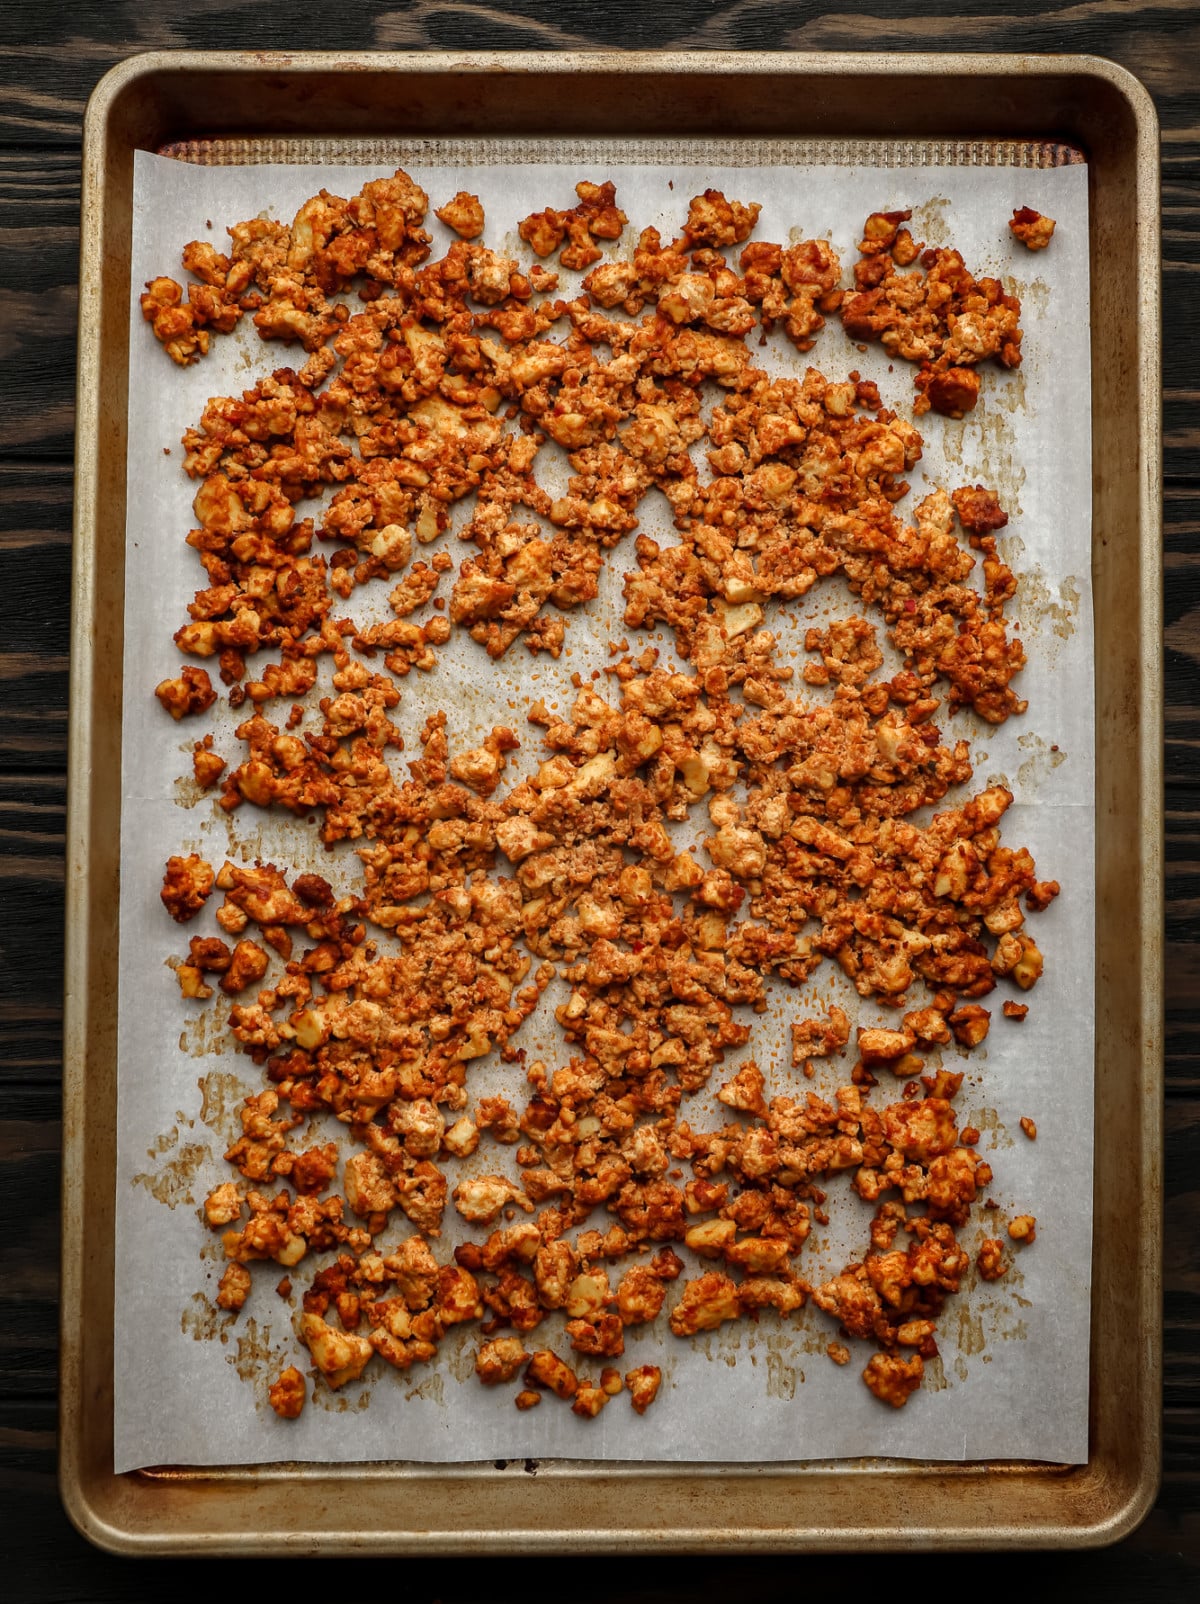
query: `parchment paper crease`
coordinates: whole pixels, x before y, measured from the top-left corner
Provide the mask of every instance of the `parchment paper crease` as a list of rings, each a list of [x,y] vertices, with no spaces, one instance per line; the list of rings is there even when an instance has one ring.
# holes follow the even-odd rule
[[[848,272],[863,219],[872,209],[916,206],[915,237],[958,246],[972,269],[1014,279],[1024,300],[1025,364],[1012,376],[987,367],[979,406],[966,422],[919,419],[926,450],[901,513],[909,517],[926,486],[994,486],[1011,515],[1000,546],[1022,580],[1016,607],[1030,661],[1017,686],[1030,711],[995,730],[958,715],[948,728],[972,737],[977,788],[1002,775],[1017,793],[1003,837],[1033,849],[1041,875],[1062,881],[1063,896],[1033,924],[1047,964],[1023,1026],[1001,1019],[997,994],[990,1038],[968,1061],[958,1109],[981,1129],[999,1212],[978,1215],[960,1235],[970,1250],[1018,1211],[1037,1215],[1039,1236],[1008,1279],[951,1298],[924,1388],[901,1413],[882,1408],[860,1381],[866,1345],[840,1370],[823,1355],[836,1327],[811,1307],[782,1324],[772,1315],[687,1344],[660,1328],[629,1339],[622,1367],[652,1361],[665,1369],[661,1396],[643,1420],[620,1397],[593,1423],[551,1400],[525,1415],[513,1410],[510,1388],[482,1389],[470,1373],[475,1341],[446,1342],[435,1365],[401,1376],[375,1363],[362,1384],[316,1398],[296,1423],[279,1422],[266,1404],[266,1386],[284,1363],[306,1363],[271,1263],[255,1266],[253,1296],[237,1320],[214,1309],[221,1246],[196,1217],[207,1190],[231,1173],[221,1160],[241,1092],[261,1087],[258,1069],[221,1042],[228,1000],[183,1004],[167,960],[212,926],[211,910],[184,931],[167,920],[157,896],[166,857],[180,851],[314,866],[352,888],[355,858],[322,853],[310,828],[245,808],[229,819],[190,782],[191,743],[212,727],[217,750],[237,761],[230,709],[174,726],[151,693],[180,663],[171,638],[203,576],[184,538],[193,522],[179,439],[212,394],[235,394],[297,354],[261,343],[249,323],[186,372],[170,364],[136,309],[139,287],[158,272],[180,276],[179,250],[194,237],[225,245],[224,225],[265,211],[285,219],[323,184],[343,196],[391,169],[207,168],[138,155],[133,236],[124,699],[116,1285],[116,1470],[161,1463],[236,1464],[280,1460],[485,1460],[528,1456],[671,1461],[771,1461],[876,1455],[950,1460],[1025,1457],[1076,1463],[1086,1457],[1091,1216],[1093,1013],[1093,761],[1087,201],[1086,169],[747,167],[743,150],[735,167],[423,167],[418,153],[406,164],[439,206],[460,187],[479,192],[488,212],[487,244],[514,249],[516,220],[537,207],[571,204],[577,177],[612,177],[635,232],[651,222],[672,238],[691,196],[711,184],[764,205],[756,239],[830,235]],[[603,665],[619,625],[620,573],[634,562],[629,542],[613,554],[600,598],[568,624],[568,651],[556,665],[514,646],[499,669],[460,631],[431,676],[409,676],[397,718],[413,736],[430,707],[445,707],[458,745],[511,718],[505,698],[570,700],[569,675]],[[875,377],[887,405],[911,411],[913,368],[851,345],[834,319],[806,359],[777,337],[755,359],[778,370]],[[769,1093],[797,1090],[786,1029],[820,995],[843,995],[826,964],[802,993],[779,992],[748,1048],[768,1073]],[[815,1232],[800,1263],[810,1280],[863,1253],[869,1212],[841,1180],[830,1186],[831,1229]],[[1023,204],[1060,220],[1051,249],[1032,257],[1010,238],[1005,222]],[[806,599],[792,645],[799,649],[805,622],[855,610],[846,589],[831,581]],[[524,1101],[519,1069],[495,1065],[469,1084]],[[531,1054],[557,1055],[548,1009],[518,1037]],[[661,498],[646,498],[641,527],[670,541]],[[827,1094],[847,1077],[849,1061],[823,1065],[813,1087]],[[538,759],[537,731],[529,730],[518,773]],[[511,1164],[511,1151],[488,1146],[486,1169]],[[554,1316],[536,1337],[566,1350]],[[1018,1130],[1023,1114],[1037,1119],[1036,1144]],[[431,217],[437,256],[452,239]],[[456,1241],[451,1208],[438,1256]],[[883,1017],[853,999],[859,1023]],[[364,618],[361,590],[349,609]]]

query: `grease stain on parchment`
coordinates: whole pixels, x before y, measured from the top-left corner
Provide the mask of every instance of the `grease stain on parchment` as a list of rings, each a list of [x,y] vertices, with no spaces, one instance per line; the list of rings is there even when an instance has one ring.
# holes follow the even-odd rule
[[[1001,372],[989,363],[983,368],[980,400],[976,408],[962,420],[945,420],[941,438],[946,466],[964,469],[973,480],[984,483],[995,492],[1010,518],[1021,513],[1020,494],[1026,480],[1026,471],[1019,456],[1017,434],[1012,421],[1013,415],[1025,411],[1027,382],[1022,371]]]
[[[990,1151],[1013,1148],[1014,1142],[995,1109],[986,1107],[978,1110],[972,1110],[969,1115],[969,1123],[981,1132],[988,1133],[992,1138]]]
[[[194,1121],[181,1110],[177,1110],[175,1114],[176,1124],[168,1131],[157,1136],[147,1150],[147,1157],[153,1159],[173,1150],[178,1144],[181,1126],[189,1130],[194,1128]]]
[[[1074,574],[1065,576],[1056,594],[1042,574],[1034,568],[1020,575],[1017,582],[1016,604],[1026,630],[1035,631],[1051,650],[1051,661],[1057,655],[1049,636],[1060,642],[1066,642],[1075,632],[1082,591],[1080,582]]]
[[[155,1173],[142,1172],[133,1176],[131,1184],[144,1187],[157,1201],[172,1209],[182,1204],[194,1205],[196,1201],[192,1191],[192,1184],[197,1174],[212,1158],[207,1145],[189,1143],[180,1148],[175,1157]]]
[[[943,1361],[940,1354],[924,1361],[923,1389],[932,1392],[939,1392],[948,1388],[950,1383],[945,1374]]]
[[[369,1408],[372,1396],[371,1389],[365,1388],[353,1395],[348,1395],[345,1391],[333,1392],[326,1386],[318,1384],[311,1396],[312,1405],[332,1414],[363,1413]]]
[[[216,812],[217,826],[223,825],[226,838],[226,856],[231,860],[245,864],[265,861],[270,857],[262,824],[257,822],[235,819],[234,814],[221,809]]]
[[[958,1311],[958,1343],[960,1354],[964,1356],[973,1356],[983,1352],[986,1346],[986,1340],[981,1315],[968,1304],[962,1304]]]
[[[781,1335],[786,1336],[794,1347],[807,1354],[815,1356],[827,1356],[827,1349],[832,1339],[830,1329],[826,1326],[816,1328],[797,1326],[789,1331],[785,1328]]]
[[[795,1398],[797,1382],[803,1383],[803,1373],[796,1367],[788,1363],[782,1344],[777,1337],[773,1342],[769,1340],[766,1358],[766,1396],[786,1401]]]
[[[246,1095],[246,1089],[236,1076],[226,1072],[212,1071],[196,1080],[201,1094],[201,1105],[199,1117],[203,1124],[230,1143],[236,1140],[241,1131],[238,1107]]]
[[[998,535],[996,539],[997,552],[1005,563],[1016,571],[1021,569],[1021,561],[1027,549],[1026,543],[1019,535],[1010,533]]]
[[[1018,745],[1030,755],[1021,764],[1017,773],[1017,782],[1023,792],[1036,794],[1039,784],[1066,761],[1067,754],[1056,745],[1049,744],[1034,732],[1029,731],[1018,737]]]
[[[742,1331],[738,1323],[724,1324],[716,1335],[717,1355],[730,1368],[735,1368],[737,1356],[742,1346]]]
[[[1008,1245],[1012,1250],[1010,1254],[1010,1267],[1001,1284],[1007,1294],[1008,1300],[1024,1310],[1034,1308],[1033,1301],[1021,1295],[1017,1289],[1025,1286],[1026,1278],[1020,1264],[1020,1250],[1010,1241]],[[1018,1209],[1012,1209],[1013,1214],[1021,1211]]]
[[[520,261],[524,260],[529,248],[528,243],[521,238],[518,228],[514,227],[504,232],[500,237],[500,242],[495,249]],[[564,207],[577,204],[574,199],[568,200],[565,197],[561,203]],[[565,280],[568,270],[562,270],[562,279]],[[597,248],[601,248],[603,242],[595,241]],[[451,231],[449,238],[453,240],[457,238]],[[550,263],[552,269],[558,264],[552,263]]]
[[[1001,1217],[994,1226],[1008,1250],[1009,1268],[1000,1281],[976,1288],[972,1304],[981,1325],[990,1337],[998,1341],[1026,1341],[1029,1333],[1026,1320],[1015,1314],[1013,1305],[1023,1310],[1031,1309],[1034,1304],[1015,1289],[1025,1284],[1025,1277],[1020,1267],[1014,1244],[1004,1239],[1004,1223]],[[960,1326],[960,1338],[964,1351],[969,1351]],[[966,1315],[960,1311],[960,1323]]]
[[[221,1310],[201,1292],[193,1293],[188,1305],[182,1312],[180,1326],[181,1332],[196,1342],[218,1340],[223,1343],[228,1343],[228,1329],[237,1317],[234,1313]]]
[[[240,1380],[254,1387],[256,1407],[261,1410],[269,1409],[269,1388],[286,1365],[292,1362],[287,1345],[272,1341],[272,1326],[268,1323],[259,1324],[253,1316],[249,1316],[242,1327],[236,1332],[236,1349],[226,1356],[226,1362],[234,1369]]]
[[[192,810],[208,795],[191,774],[178,776],[174,781],[175,795],[175,805],[186,810]],[[187,746],[183,750],[191,757],[191,747]]]
[[[950,225],[945,215],[946,210],[951,204],[947,197],[937,196],[912,208],[912,216],[907,226],[915,239],[922,241],[926,246],[943,247],[951,243]]]
[[[227,1053],[230,1049],[225,1020],[222,1016],[225,1011],[214,1008],[207,1008],[187,1019],[179,1038],[179,1051],[194,1057],[218,1056]]]
[[[406,1402],[418,1399],[433,1402],[440,1405],[445,1402],[443,1377],[440,1370],[432,1370],[422,1380],[405,1391]]]
[[[439,1360],[458,1383],[466,1384],[474,1374],[474,1353],[472,1343],[467,1334],[463,1333],[456,1342],[444,1342],[439,1353]]]
[[[1051,290],[1045,280],[1039,277],[1026,280],[1016,275],[1009,275],[1004,282],[1007,293],[1016,294],[1021,301],[1023,314],[1030,311],[1040,317],[1048,311],[1051,300]]]
[[[260,1327],[253,1316],[248,1316],[244,1326],[237,1336],[236,1352],[228,1356],[227,1362],[232,1365],[241,1380],[248,1382],[257,1379],[265,1366],[271,1366],[276,1361],[276,1351],[270,1342],[271,1328],[268,1323]]]

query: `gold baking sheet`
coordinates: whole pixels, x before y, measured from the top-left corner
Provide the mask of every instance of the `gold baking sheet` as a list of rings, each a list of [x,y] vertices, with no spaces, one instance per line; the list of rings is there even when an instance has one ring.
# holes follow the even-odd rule
[[[72,742],[65,1214],[63,1485],[69,1508],[87,1533],[113,1547],[181,1550],[280,1545],[332,1552],[369,1541],[381,1549],[550,1546],[829,1547],[865,1536],[894,1543],[1102,1542],[1129,1525],[1152,1499],[1157,1455],[1157,1345],[1150,1340],[1131,1359],[1122,1333],[1157,1331],[1156,1256],[1144,1249],[1158,1240],[1159,834],[1158,750],[1156,193],[1153,112],[1132,79],[1103,63],[992,58],[520,57],[166,57],[129,62],[105,80],[89,112],[80,373],[80,466]],[[921,132],[1046,134],[1046,106],[1055,106],[1055,134],[1086,149],[1093,183],[1093,325],[1106,335],[1093,371],[1096,548],[1099,907],[1120,907],[1120,926],[1098,919],[1097,1155],[1092,1447],[1086,1467],[780,1467],[726,1471],[717,1511],[693,1471],[563,1464],[542,1469],[534,1517],[530,1477],[484,1468],[361,1467],[113,1478],[104,1426],[111,1366],[112,993],[110,905],[116,878],[111,764],[119,719],[120,683],[96,669],[94,641],[110,663],[119,640],[130,153],[238,123],[272,132],[392,130],[400,103],[414,133],[434,137],[439,114],[458,132],[464,120],[535,134],[550,126],[587,135],[687,131],[698,122],[813,137],[863,127],[883,94],[892,124]],[[407,1488],[402,1522],[386,1494],[398,1475]],[[285,1490],[305,1479],[303,1530]],[[920,1527],[903,1518],[920,1488]]]

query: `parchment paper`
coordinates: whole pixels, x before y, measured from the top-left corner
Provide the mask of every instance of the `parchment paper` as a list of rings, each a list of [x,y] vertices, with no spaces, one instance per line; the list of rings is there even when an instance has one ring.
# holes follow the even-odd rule
[[[997,992],[988,1041],[965,1060],[959,1117],[980,1127],[999,1211],[977,1214],[959,1235],[971,1252],[1018,1211],[1037,1215],[1038,1237],[1005,1280],[950,1299],[923,1389],[901,1413],[881,1407],[859,1380],[871,1348],[859,1343],[844,1370],[823,1355],[836,1324],[810,1307],[783,1323],[770,1313],[687,1343],[656,1327],[628,1337],[623,1367],[653,1361],[665,1370],[661,1395],[644,1420],[620,1397],[593,1423],[554,1401],[521,1415],[508,1388],[482,1389],[471,1374],[475,1333],[444,1342],[438,1361],[402,1376],[374,1362],[363,1381],[334,1396],[320,1384],[299,1422],[281,1423],[266,1405],[266,1386],[287,1362],[308,1366],[272,1263],[253,1266],[254,1293],[238,1318],[213,1305],[223,1264],[219,1240],[199,1222],[199,1204],[230,1172],[220,1155],[235,1133],[238,1098],[263,1084],[258,1069],[223,1040],[229,1000],[184,1004],[167,961],[184,953],[189,934],[215,932],[211,908],[186,930],[166,919],[158,895],[165,858],[179,852],[316,867],[347,890],[356,885],[354,856],[322,853],[312,828],[246,807],[229,818],[191,780],[191,744],[211,727],[221,754],[239,761],[230,708],[174,726],[151,693],[180,663],[171,639],[203,574],[184,537],[193,522],[179,439],[212,395],[237,393],[297,354],[259,341],[249,322],[188,371],[170,365],[135,306],[142,282],[161,272],[180,277],[179,250],[194,237],[225,245],[224,225],[264,212],[285,219],[323,184],[342,196],[392,168],[204,168],[138,154],[133,237],[124,693],[115,1365],[116,1470],[153,1464],[545,1457],[713,1462],[887,1456],[952,1460],[1021,1457],[1074,1463],[1086,1458],[1091,1217],[1094,876],[1087,169],[781,167],[740,147],[732,168],[507,164],[499,147],[482,167],[406,165],[439,206],[460,187],[480,193],[488,213],[487,243],[514,251],[516,221],[535,207],[572,204],[575,178],[612,177],[631,223],[625,244],[651,222],[672,238],[691,196],[711,184],[764,205],[755,238],[832,237],[848,272],[863,219],[873,209],[914,206],[914,236],[959,247],[972,270],[1010,278],[1022,294],[1025,363],[1015,375],[986,367],[980,404],[965,422],[919,419],[926,452],[899,512],[909,518],[927,485],[996,487],[1011,517],[999,545],[1021,579],[1016,607],[1030,662],[1016,685],[1030,711],[995,730],[962,713],[943,727],[972,738],[976,788],[1002,777],[1018,797],[1003,823],[1005,841],[1031,847],[1041,876],[1060,879],[1064,894],[1032,924],[1047,964],[1024,1025],[1002,1020]],[[431,676],[409,676],[397,716],[411,748],[428,709],[445,707],[453,745],[474,744],[493,722],[516,720],[525,743],[517,773],[537,763],[541,749],[505,699],[571,702],[570,675],[604,665],[606,640],[620,636],[620,574],[635,562],[628,542],[611,556],[600,598],[568,622],[568,649],[557,664],[514,645],[498,671],[461,630]],[[848,990],[825,964],[800,994],[779,987],[748,1048],[713,1073],[712,1091],[752,1052],[768,1076],[768,1093],[831,1090],[846,1080],[850,1060],[825,1062],[811,1084],[791,1069],[787,1023]],[[878,381],[885,403],[911,413],[913,367],[852,346],[834,318],[806,359],[777,336],[754,359],[778,371],[858,372]],[[813,1282],[865,1251],[868,1214],[843,1177],[830,1185],[831,1228],[815,1231],[799,1264]],[[806,624],[856,609],[843,584],[829,581],[787,618],[773,606],[767,619],[800,651]],[[1031,256],[1007,234],[1007,218],[1024,204],[1060,220],[1051,249]],[[467,1088],[525,1100],[519,1069],[485,1063]],[[517,1037],[531,1054],[563,1063],[548,1006]],[[652,495],[639,508],[643,530],[673,541],[664,501]],[[487,1141],[472,1165],[512,1171],[512,1152]],[[719,1123],[711,1096],[684,1109],[694,1123]],[[554,1315],[535,1340],[567,1350]],[[857,1023],[883,1016],[848,993]],[[451,1206],[438,1257],[459,1239]],[[430,215],[438,256],[452,238]],[[1017,1127],[1026,1113],[1038,1122],[1034,1144]],[[359,590],[346,610],[367,618]],[[383,1241],[409,1234],[402,1220]]]

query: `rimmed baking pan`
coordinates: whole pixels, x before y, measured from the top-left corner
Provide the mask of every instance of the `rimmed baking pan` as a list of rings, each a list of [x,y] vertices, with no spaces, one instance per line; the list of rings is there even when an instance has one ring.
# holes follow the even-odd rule
[[[1157,1489],[1159,1446],[1161,1171],[1161,758],[1160,479],[1157,123],[1148,95],[1118,66],[1083,57],[794,55],[406,55],[177,53],[137,56],[109,73],[92,96],[85,127],[69,806],[65,1056],[61,1482],[68,1513],[93,1542],[124,1552],[384,1553],[791,1549],[1096,1545],[1118,1539],[1146,1513]],[[387,138],[614,141],[713,135],[791,140],[810,162],[852,142],[861,161],[904,142],[909,162],[968,162],[999,141],[1039,163],[1085,154],[1090,183],[1097,812],[1096,1091],[1090,1446],[1086,1464],[857,1462],[753,1465],[542,1463],[535,1478],[515,1465],[297,1465],[112,1473],[117,950],[114,926],[119,870],[122,609],[133,151],[166,149],[190,159],[298,161],[314,150],[360,164]]]

